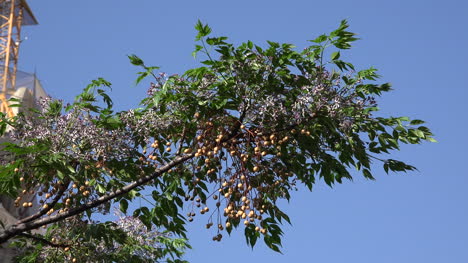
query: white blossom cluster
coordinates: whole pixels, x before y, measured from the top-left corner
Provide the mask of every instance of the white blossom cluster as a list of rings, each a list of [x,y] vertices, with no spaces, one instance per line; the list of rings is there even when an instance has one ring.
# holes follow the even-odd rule
[[[346,130],[352,127],[354,114],[360,114],[365,107],[373,106],[376,103],[372,97],[364,99],[358,96],[352,87],[340,87],[335,80],[330,80],[329,72],[324,72],[321,76],[309,77],[310,85],[305,85],[294,91],[298,93],[291,102],[291,97],[288,98],[285,94],[269,94],[261,97],[261,88],[256,92],[252,92],[243,97],[243,102],[239,108],[239,113],[246,109],[246,121],[260,124],[263,126],[273,126],[279,124],[292,126],[304,123],[313,118],[318,114],[326,115],[339,123],[339,128]]]
[[[40,110],[39,114],[19,116],[15,129],[11,131],[10,138],[18,143],[22,146],[29,146],[33,145],[38,141],[43,142],[47,142],[51,152],[64,154],[75,160],[96,160],[100,158],[107,159],[122,159],[130,156],[134,147],[128,132],[124,129],[109,130],[102,127],[98,127],[95,122],[99,118],[94,116],[87,110],[76,107],[65,113],[52,116],[48,115],[48,110],[52,99],[42,99],[40,102]]]
[[[150,260],[154,261],[158,259],[159,254],[154,253],[155,249],[161,248],[161,243],[159,241],[161,237],[168,237],[168,235],[159,232],[153,229],[151,230],[146,227],[141,220],[135,217],[131,216],[124,216],[120,215],[118,220],[114,222],[116,223],[115,229],[124,231],[128,238],[133,242],[131,246],[140,247],[133,251],[133,254],[141,258],[146,260]],[[123,248],[123,245],[116,242],[114,242],[113,246],[108,246],[103,243],[97,244],[96,249],[96,253],[105,253],[103,254],[115,253]],[[151,248],[151,251],[143,248]]]

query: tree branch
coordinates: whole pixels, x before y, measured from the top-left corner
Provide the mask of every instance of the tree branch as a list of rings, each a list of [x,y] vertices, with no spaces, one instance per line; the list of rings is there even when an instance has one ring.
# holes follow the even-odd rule
[[[94,208],[117,197],[125,194],[138,187],[147,183],[172,168],[194,157],[194,153],[183,156],[178,156],[170,162],[156,170],[153,174],[141,177],[141,178],[119,189],[102,196],[97,199],[65,212],[33,221],[25,222],[26,223],[19,222],[10,226],[2,233],[0,233],[0,244],[4,243],[10,239],[24,232],[49,224],[56,222],[81,213],[89,209]]]
[[[60,199],[63,195],[63,193],[67,190],[69,183],[68,181],[66,184],[61,185],[60,190],[52,201],[52,202],[47,205],[47,208],[44,208],[42,209],[37,213],[25,218],[21,219],[18,223],[24,223],[32,221],[42,216],[52,209],[55,205]]]

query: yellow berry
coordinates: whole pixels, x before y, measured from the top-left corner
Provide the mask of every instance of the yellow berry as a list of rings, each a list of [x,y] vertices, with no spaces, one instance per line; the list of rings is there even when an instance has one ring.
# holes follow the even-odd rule
[[[184,154],[185,152],[187,154],[192,152],[192,149],[190,148],[188,148],[184,150]]]

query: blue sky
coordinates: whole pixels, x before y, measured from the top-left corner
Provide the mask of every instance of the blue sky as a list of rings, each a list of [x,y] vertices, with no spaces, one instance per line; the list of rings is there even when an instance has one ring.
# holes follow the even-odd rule
[[[193,27],[198,18],[210,24],[215,35],[226,35],[236,43],[248,40],[260,43],[270,40],[293,43],[301,48],[318,35],[336,29],[341,19],[348,19],[353,32],[358,33],[361,40],[349,51],[342,54],[361,69],[373,66],[379,69],[383,82],[391,82],[395,90],[379,99],[383,114],[405,115],[426,120],[436,136],[439,143],[408,147],[393,155],[418,167],[420,172],[386,175],[381,169],[376,173],[377,181],[369,181],[359,178],[330,189],[320,182],[313,192],[300,191],[294,194],[291,203],[283,205],[293,221],[293,226],[284,226],[283,255],[270,251],[261,243],[252,250],[245,244],[241,231],[219,243],[211,241],[212,233],[204,229],[202,220],[189,225],[189,238],[194,249],[188,252],[186,258],[192,262],[303,262],[337,263],[396,262],[404,263],[425,262],[468,262],[468,223],[467,121],[468,84],[465,79],[468,69],[468,32],[467,28],[468,3],[462,0],[426,1],[413,0],[373,1],[356,0],[314,1],[291,0],[287,1],[231,1],[83,0],[79,1],[29,0],[30,5],[41,25],[24,28],[20,64],[21,70],[37,73],[45,88],[53,97],[70,100],[94,78],[103,77],[113,83],[113,97],[120,110],[132,107],[145,95],[146,83],[136,87],[134,83],[137,69],[129,64],[126,55],[136,53],[149,64],[161,66],[164,72],[179,73],[197,64],[191,55],[195,33]]]

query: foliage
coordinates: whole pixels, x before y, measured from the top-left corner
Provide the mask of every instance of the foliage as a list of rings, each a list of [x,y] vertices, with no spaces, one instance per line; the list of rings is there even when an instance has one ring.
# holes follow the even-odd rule
[[[398,150],[401,144],[418,144],[425,140],[434,141],[428,128],[421,126],[423,121],[400,117],[383,117],[376,114],[378,110],[376,97],[391,90],[389,83],[377,85],[373,82],[379,77],[373,68],[356,72],[353,65],[340,59],[341,51],[348,49],[357,38],[349,31],[345,20],[337,30],[310,41],[311,45],[298,52],[293,45],[268,41],[266,48],[248,41],[238,46],[228,43],[226,37],[210,37],[211,29],[199,21],[196,25],[197,35],[194,56],[203,55],[202,66],[187,71],[180,76],[154,72],[159,67],[149,67],[136,55],[129,56],[130,62],[141,68],[137,83],[150,76],[154,79],[139,108],[114,113],[112,101],[105,90],[112,85],[103,79],[94,80],[69,106],[57,100],[44,99],[39,110],[30,115],[20,114],[11,121],[2,115],[2,131],[6,132],[6,122],[14,128],[7,133],[13,141],[4,146],[10,157],[4,158],[0,172],[0,192],[15,198],[18,206],[30,206],[21,200],[25,194],[35,193],[42,207],[37,213],[0,232],[0,241],[21,237],[33,229],[48,225],[48,232],[42,237],[27,235],[28,241],[22,245],[37,244],[28,257],[35,253],[37,259],[44,248],[57,250],[50,243],[70,248],[56,253],[57,257],[69,258],[73,255],[89,255],[95,253],[89,244],[100,244],[108,251],[117,251],[118,258],[136,257],[144,261],[148,252],[155,258],[163,258],[172,253],[176,260],[181,254],[177,251],[187,246],[184,240],[170,241],[167,236],[157,234],[156,242],[165,247],[132,242],[136,237],[110,223],[90,220],[94,213],[108,213],[111,207],[118,204],[123,213],[127,213],[128,204],[136,199],[147,199],[142,190],[146,187],[152,188],[151,201],[133,211],[133,218],[143,224],[150,231],[155,228],[185,239],[185,224],[199,214],[207,214],[207,229],[215,224],[213,240],[220,241],[224,230],[228,233],[242,225],[248,244],[254,246],[260,236],[271,249],[278,251],[281,245],[281,223],[291,221],[278,205],[280,199],[290,200],[290,192],[303,184],[311,190],[319,178],[331,186],[356,176],[350,171],[356,169],[369,179],[374,179],[373,162],[380,162],[385,171],[412,171],[414,167],[403,162],[384,158],[391,150]],[[327,60],[328,49],[334,49]]]
[[[122,216],[115,222],[95,222],[83,221],[75,217],[60,222],[49,228],[44,236],[45,240],[50,240],[50,243],[44,242],[37,243],[34,249],[29,248],[28,236],[15,242],[17,247],[26,248],[18,257],[18,262],[56,262],[57,258],[71,262],[154,262],[169,255],[173,258],[182,256],[183,249],[190,247],[184,239],[171,239],[169,233],[161,233],[154,230],[150,231],[139,219],[129,216]],[[173,262],[169,258],[167,262]],[[183,261],[177,260],[174,262],[181,262]]]

